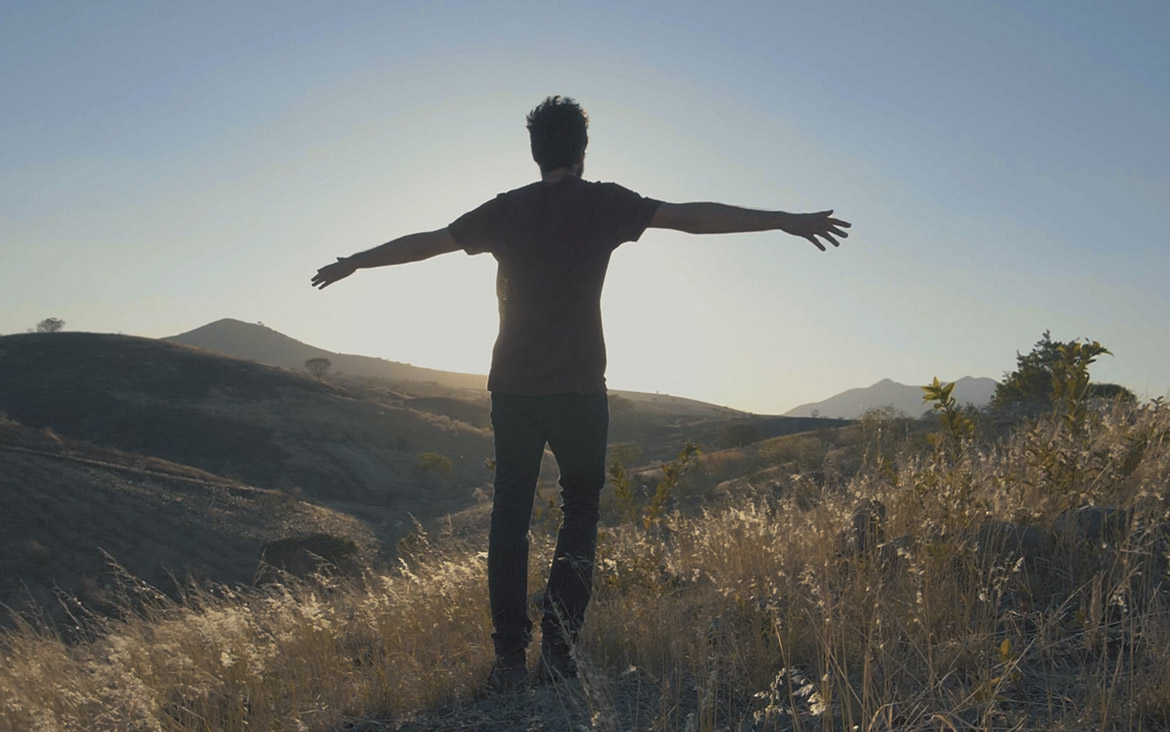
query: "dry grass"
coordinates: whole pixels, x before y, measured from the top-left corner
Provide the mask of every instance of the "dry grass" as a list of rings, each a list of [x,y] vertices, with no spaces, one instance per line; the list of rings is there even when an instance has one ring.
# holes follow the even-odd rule
[[[320,583],[276,586],[263,593],[191,592],[178,604],[155,596],[147,609],[129,620],[97,623],[92,641],[71,646],[29,624],[3,637],[0,676],[0,728],[15,730],[237,730],[242,729],[293,730],[329,728],[349,716],[373,712],[395,715],[429,707],[470,692],[491,661],[481,644],[486,636],[482,559],[454,555],[428,566],[425,578],[409,573],[371,578],[365,588]]]
[[[893,449],[843,486],[825,486],[813,498],[758,495],[731,509],[672,515],[659,525],[610,527],[602,535],[595,598],[580,654],[597,698],[604,698],[607,680],[633,665],[657,679],[664,693],[652,729],[945,730],[1145,730],[1170,728],[1170,604],[1167,541],[1170,471],[1170,408],[1162,405],[1096,414],[1080,432],[1042,422],[994,444],[971,443],[952,450]],[[249,594],[192,591],[182,603],[155,601],[143,615],[96,626],[90,642],[68,645],[28,624],[1,638],[0,729],[328,730],[361,715],[405,716],[473,697],[491,662],[483,557],[471,548],[448,546],[411,554],[427,557],[391,576],[368,577],[363,585],[289,585]],[[1124,508],[1126,518],[1090,541],[1069,530],[1049,544],[1053,528],[1069,524],[1065,510],[1093,504]],[[860,546],[850,528],[858,501],[880,499],[886,508],[883,541]],[[533,578],[542,576],[549,549],[544,535],[534,541]],[[593,721],[602,730],[619,726],[602,715]],[[1043,546],[1021,540],[1029,526]]]

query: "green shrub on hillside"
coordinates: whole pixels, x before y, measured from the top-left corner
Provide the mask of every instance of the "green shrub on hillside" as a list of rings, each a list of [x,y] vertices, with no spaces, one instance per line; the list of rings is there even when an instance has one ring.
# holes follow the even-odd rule
[[[1093,384],[1076,382],[1080,375],[1087,374],[1087,367],[1097,356],[1111,353],[1096,341],[1054,341],[1046,330],[1028,354],[1017,354],[1017,367],[998,383],[990,404],[998,413],[1011,417],[1034,417],[1051,408],[1054,402],[1061,402],[1070,396],[1082,402],[1094,397],[1104,399],[1121,399],[1133,403],[1135,396],[1127,388],[1114,384]]]

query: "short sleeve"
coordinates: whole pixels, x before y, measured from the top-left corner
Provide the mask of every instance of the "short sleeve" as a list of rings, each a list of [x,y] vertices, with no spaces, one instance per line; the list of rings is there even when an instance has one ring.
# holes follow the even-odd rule
[[[448,225],[448,230],[455,242],[470,255],[486,252],[494,252],[499,244],[500,224],[506,213],[506,194],[501,193],[491,200],[464,214]]]
[[[616,183],[605,183],[601,185],[602,193],[602,209],[600,214],[613,239],[614,247],[625,242],[637,241],[648,226],[661,202],[641,195]]]

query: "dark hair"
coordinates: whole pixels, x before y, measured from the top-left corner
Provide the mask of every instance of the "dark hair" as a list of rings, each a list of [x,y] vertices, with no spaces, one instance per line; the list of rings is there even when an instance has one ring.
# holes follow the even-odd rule
[[[569,167],[580,160],[588,143],[588,116],[572,97],[549,96],[526,116],[526,125],[530,134],[532,155],[543,173],[562,167]]]

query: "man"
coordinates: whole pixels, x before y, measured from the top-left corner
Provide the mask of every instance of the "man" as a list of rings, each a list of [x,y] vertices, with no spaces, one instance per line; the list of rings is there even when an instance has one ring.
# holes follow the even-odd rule
[[[605,481],[608,411],[604,373],[606,362],[600,311],[602,285],[612,251],[623,242],[637,241],[646,228],[662,228],[698,234],[778,230],[804,238],[824,252],[822,239],[836,246],[850,224],[831,217],[831,211],[807,214],[751,210],[715,203],[666,203],[641,196],[616,184],[583,181],[588,117],[573,99],[556,96],[548,98],[526,116],[533,158],[540,168],[541,181],[501,194],[439,230],[408,235],[320,268],[311,283],[321,289],[362,269],[417,261],[461,249],[472,255],[489,251],[498,262],[497,288],[500,324],[489,377],[496,460],[488,559],[489,592],[496,659],[488,684],[495,691],[515,690],[527,684],[525,654],[532,632],[527,610],[528,530],[541,459],[546,442],[556,458],[561,476],[563,518],[543,601],[542,646],[538,675],[543,682],[577,675],[572,651],[590,598],[597,534],[599,495]]]

